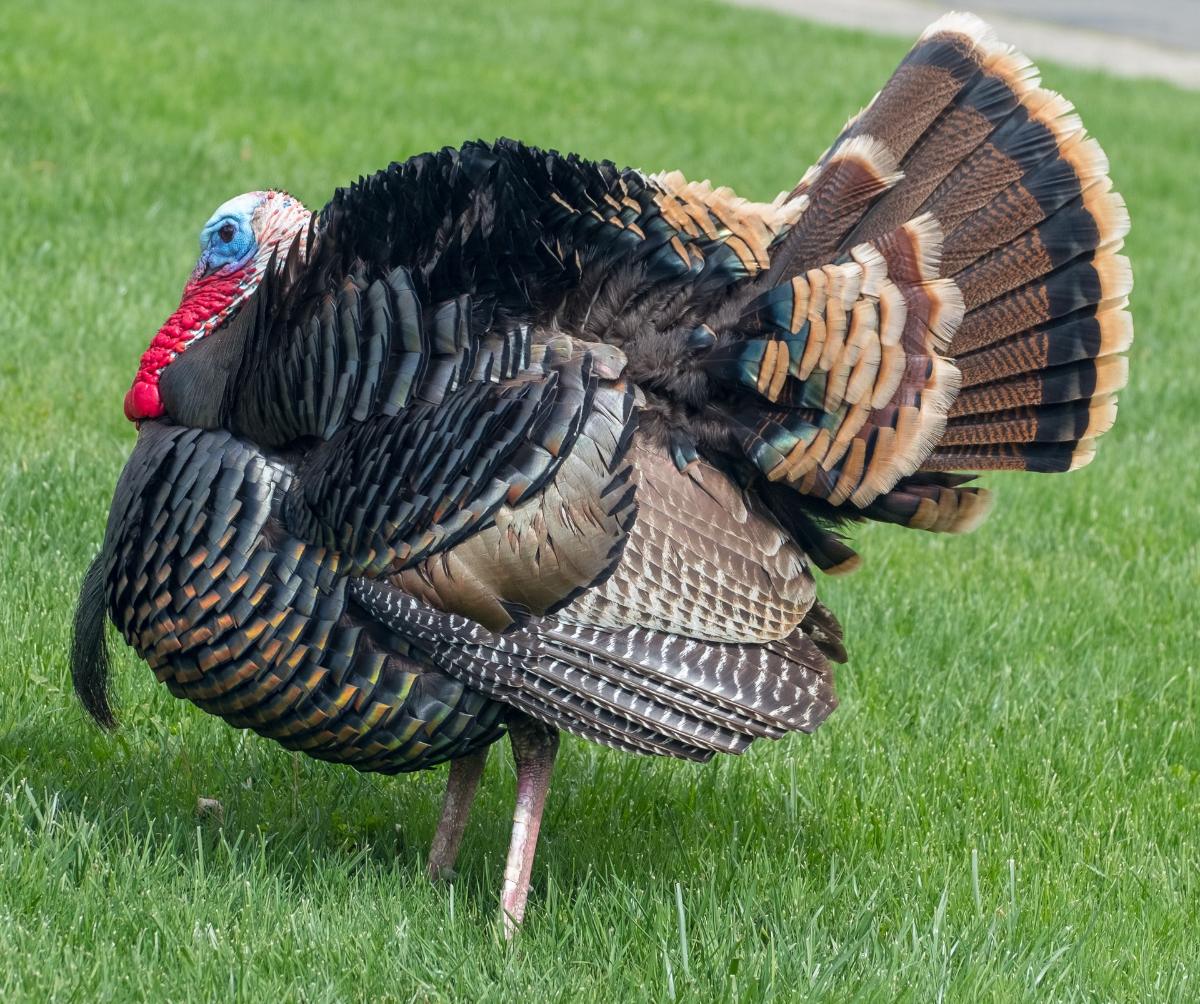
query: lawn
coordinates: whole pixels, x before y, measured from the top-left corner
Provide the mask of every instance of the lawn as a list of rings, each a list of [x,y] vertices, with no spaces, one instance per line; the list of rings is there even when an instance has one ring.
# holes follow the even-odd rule
[[[300,758],[172,699],[123,645],[115,653],[123,730],[101,736],[75,706],[65,656],[76,586],[101,537],[111,489],[134,438],[120,405],[142,348],[172,308],[195,256],[195,235],[215,205],[243,190],[280,185],[318,207],[336,186],[398,158],[472,137],[504,135],[649,168],[673,167],[766,199],[789,185],[886,78],[906,44],[695,1],[481,5],[463,2],[252,8],[246,3],[90,4],[7,5],[0,57],[0,635],[0,1001],[817,1000],[1194,1000],[1200,997],[1200,658],[1197,654],[1200,245],[1195,173],[1200,151],[1200,94],[1048,66],[1045,79],[1073,99],[1108,152],[1132,213],[1137,339],[1120,418],[1091,468],[1068,477],[996,476],[998,510],[976,535],[955,540],[879,527],[859,535],[865,566],[849,579],[819,583],[846,626],[852,662],[840,672],[841,707],[816,737],[793,737],[705,767],[633,759],[567,740],[550,800],[526,929],[513,947],[498,941],[493,923],[514,787],[507,751],[493,753],[453,887],[428,886],[421,864],[436,818],[445,771],[384,780]],[[224,820],[195,816],[199,796],[221,800]]]

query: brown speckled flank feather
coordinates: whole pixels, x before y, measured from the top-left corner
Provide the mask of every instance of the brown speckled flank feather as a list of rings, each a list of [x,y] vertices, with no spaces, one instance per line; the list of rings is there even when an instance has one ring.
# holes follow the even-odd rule
[[[450,867],[485,747],[509,728],[518,762],[518,805],[504,903],[518,921],[558,729],[622,750],[699,760],[820,724],[836,705],[831,663],[846,659],[837,618],[817,601],[812,567],[848,572],[859,560],[838,529],[864,518],[945,533],[975,528],[991,504],[971,473],[1001,469],[1060,472],[1086,464],[1114,418],[1131,339],[1129,263],[1118,252],[1130,222],[1101,152],[1064,99],[1038,86],[1035,69],[970,16],[949,15],[927,30],[886,85],[796,186],[768,205],[671,173],[652,176],[504,141],[424,154],[339,190],[306,230],[275,246],[263,278],[234,313],[155,375],[164,415],[145,422],[114,497],[103,550],[87,575],[77,616],[74,673],[81,700],[106,725],[104,613],[174,694],[291,748],[367,771],[401,772],[459,759],[430,871]]]

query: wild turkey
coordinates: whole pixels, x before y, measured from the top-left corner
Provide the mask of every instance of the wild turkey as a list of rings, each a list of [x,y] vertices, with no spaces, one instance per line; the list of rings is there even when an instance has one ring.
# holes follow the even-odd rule
[[[990,496],[963,471],[1066,471],[1087,463],[1113,419],[1131,337],[1129,264],[1118,252],[1129,221],[1102,154],[1064,98],[1039,88],[1035,69],[972,16],[947,15],[925,33],[884,88],[793,190],[764,205],[674,174],[649,175],[503,141],[418,156],[339,191],[316,216],[282,191],[248,193],[221,206],[201,233],[202,254],[178,309],[153,339],[124,404],[140,435],[116,489],[103,546],[85,578],[76,621],[73,680],[86,709],[111,727],[103,628],[105,614],[175,696],[311,756],[385,774],[453,763],[429,866],[435,877],[452,868],[488,746],[508,730],[518,769],[517,805],[501,903],[509,932],[520,921],[559,729],[621,750],[699,760],[819,725],[836,706],[830,662],[845,660],[838,620],[816,600],[811,565],[837,574],[858,561],[839,531],[864,519],[941,532],[966,532],[984,519]]]

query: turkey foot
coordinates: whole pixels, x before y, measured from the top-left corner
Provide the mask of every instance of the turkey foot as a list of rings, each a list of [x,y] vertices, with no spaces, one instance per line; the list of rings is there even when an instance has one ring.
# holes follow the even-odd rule
[[[516,802],[510,843],[505,870],[501,902],[502,922],[505,938],[512,939],[523,920],[529,891],[531,870],[544,807],[559,740],[557,731],[528,718],[514,716],[509,722],[509,732],[517,773]]]
[[[431,845],[427,865],[427,875],[432,881],[454,879],[454,869],[464,832],[489,752],[486,748],[451,762],[440,818]]]

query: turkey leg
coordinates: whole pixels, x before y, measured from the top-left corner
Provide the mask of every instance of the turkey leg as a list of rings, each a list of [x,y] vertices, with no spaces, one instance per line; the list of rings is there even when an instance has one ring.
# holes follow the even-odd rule
[[[522,922],[529,891],[531,870],[551,774],[559,742],[557,730],[530,719],[513,717],[509,724],[509,735],[517,771],[516,803],[510,844],[505,870],[501,902],[502,920],[505,937],[511,940]]]
[[[486,748],[451,762],[441,814],[430,849],[427,866],[427,874],[431,880],[448,880],[454,877],[454,870],[464,831],[490,748]]]

